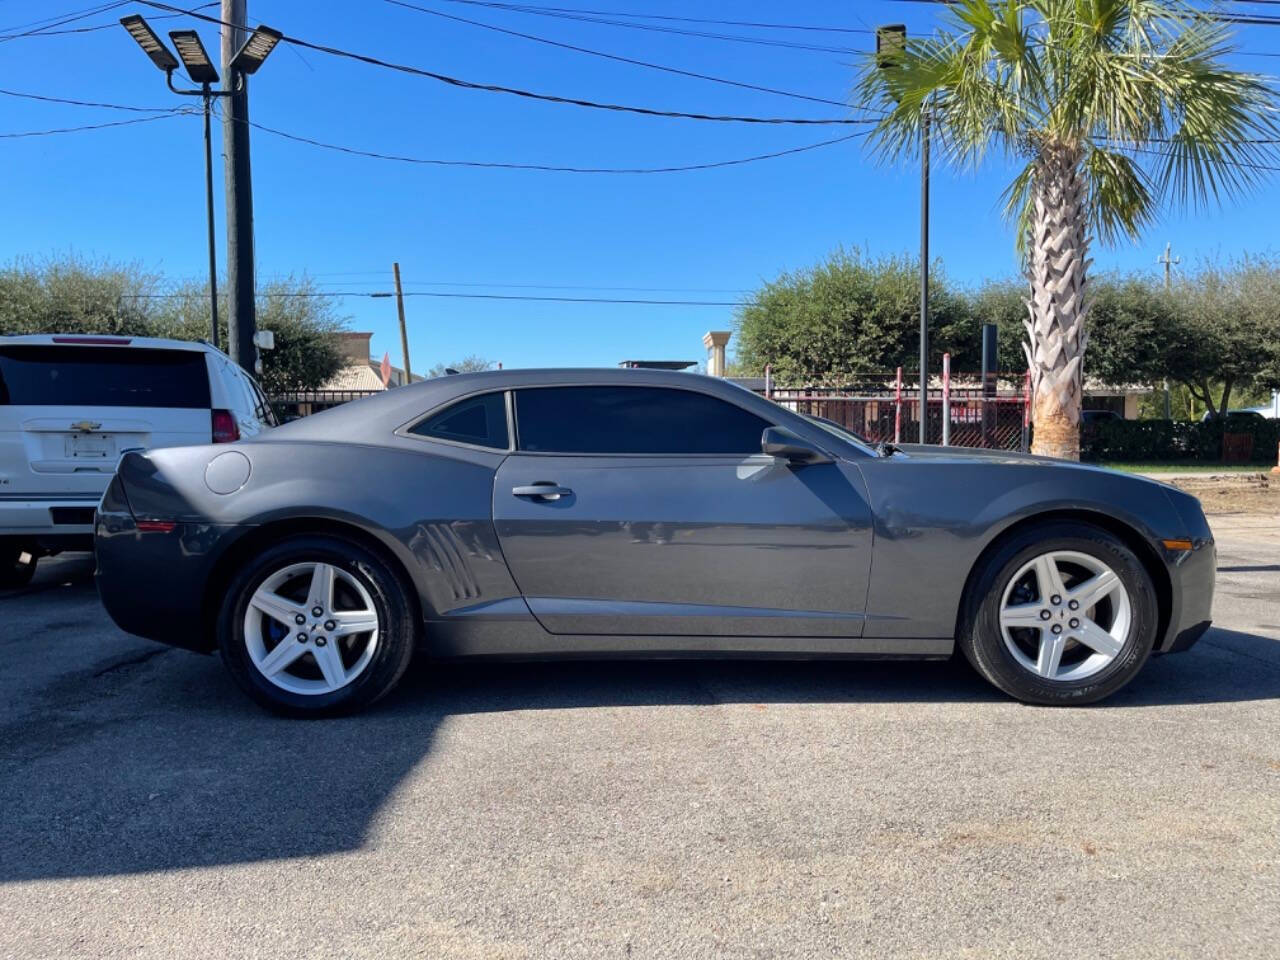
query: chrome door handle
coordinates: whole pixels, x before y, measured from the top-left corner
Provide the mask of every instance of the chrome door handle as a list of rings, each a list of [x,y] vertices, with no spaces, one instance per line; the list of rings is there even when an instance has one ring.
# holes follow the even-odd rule
[[[563,496],[572,495],[573,491],[569,488],[557,485],[553,482],[546,481],[512,487],[513,496],[549,500],[554,501]]]

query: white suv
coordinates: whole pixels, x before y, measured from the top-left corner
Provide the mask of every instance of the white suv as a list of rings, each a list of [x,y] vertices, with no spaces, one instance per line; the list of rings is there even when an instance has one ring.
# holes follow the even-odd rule
[[[129,450],[235,441],[258,433],[276,423],[267,399],[251,377],[222,352],[207,343],[148,338],[65,335],[0,337],[0,587],[21,585],[29,580],[39,557],[70,549],[92,549],[93,514],[122,454]]]

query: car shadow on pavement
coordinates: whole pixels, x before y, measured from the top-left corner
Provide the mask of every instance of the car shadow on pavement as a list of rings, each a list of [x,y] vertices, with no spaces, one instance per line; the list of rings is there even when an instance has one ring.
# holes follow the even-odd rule
[[[340,853],[364,847],[385,804],[409,773],[429,756],[440,728],[450,717],[477,713],[658,705],[718,706],[754,703],[831,704],[974,703],[1001,710],[1024,710],[985,684],[962,662],[639,661],[448,664],[419,659],[395,693],[361,716],[323,721],[285,720],[262,712],[236,689],[217,659],[142,644],[134,653],[63,670],[20,703],[0,704],[0,800],[6,813],[6,829],[0,832],[0,883],[173,870]],[[1107,703],[1113,708],[1280,699],[1279,641],[1217,629],[1191,654],[1153,660],[1135,682]],[[1055,711],[1045,711],[1043,723],[1056,723]]]

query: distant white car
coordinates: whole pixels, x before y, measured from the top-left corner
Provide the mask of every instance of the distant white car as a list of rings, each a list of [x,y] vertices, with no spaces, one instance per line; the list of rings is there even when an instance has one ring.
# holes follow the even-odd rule
[[[0,587],[20,585],[32,577],[38,558],[65,550],[92,549],[93,513],[124,452],[172,446],[229,442],[255,435],[277,423],[269,403],[255,380],[223,353],[207,343],[150,338],[65,335],[0,337]]]

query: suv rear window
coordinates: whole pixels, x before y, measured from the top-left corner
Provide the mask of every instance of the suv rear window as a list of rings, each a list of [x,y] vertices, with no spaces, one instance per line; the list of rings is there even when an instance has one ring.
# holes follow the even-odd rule
[[[45,406],[53,405],[131,407],[206,408],[212,406],[205,356],[199,351],[114,347],[17,345],[0,347],[0,405]]]

